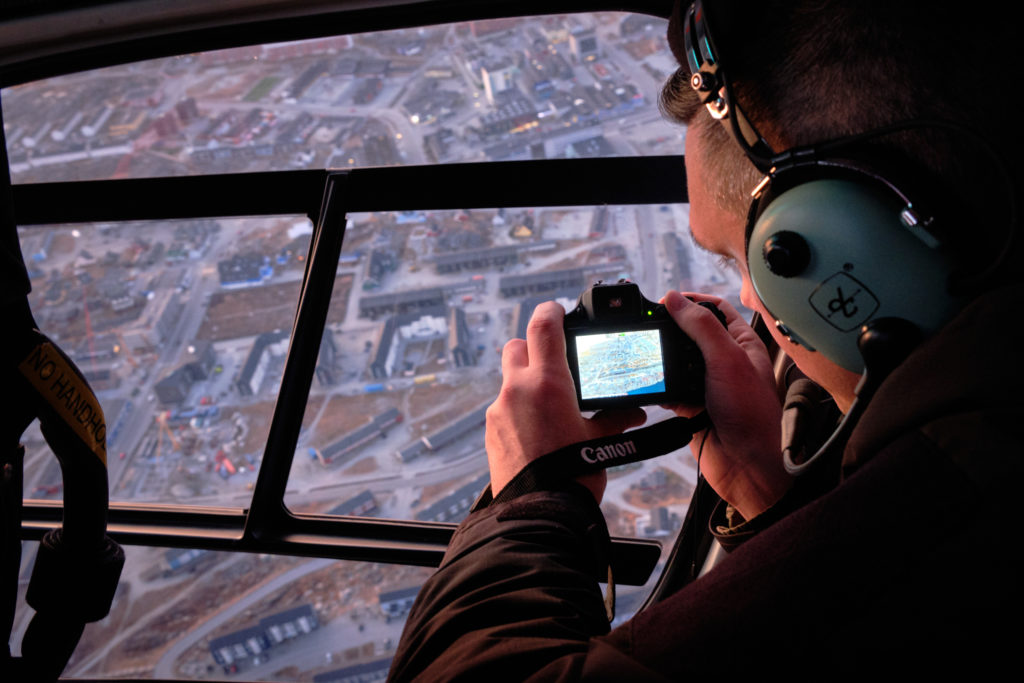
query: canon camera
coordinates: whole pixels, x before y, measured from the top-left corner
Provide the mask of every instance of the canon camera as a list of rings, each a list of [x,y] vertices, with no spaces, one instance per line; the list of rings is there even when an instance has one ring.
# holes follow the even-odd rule
[[[565,315],[564,324],[568,363],[573,379],[580,409],[584,411],[655,404],[677,403],[702,404],[704,399],[704,360],[695,342],[682,332],[663,305],[646,299],[636,284],[622,280],[613,284],[598,282],[581,294],[574,310]],[[701,302],[715,312],[724,325],[724,316],[713,304]]]

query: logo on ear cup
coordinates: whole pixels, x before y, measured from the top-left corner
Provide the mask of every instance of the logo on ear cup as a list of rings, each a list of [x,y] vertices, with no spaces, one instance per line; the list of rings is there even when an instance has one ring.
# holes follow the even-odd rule
[[[871,318],[878,309],[879,303],[877,298],[866,285],[844,272],[840,272],[833,275],[820,284],[812,293],[809,300],[815,311],[827,322],[840,331],[847,332],[857,329]]]

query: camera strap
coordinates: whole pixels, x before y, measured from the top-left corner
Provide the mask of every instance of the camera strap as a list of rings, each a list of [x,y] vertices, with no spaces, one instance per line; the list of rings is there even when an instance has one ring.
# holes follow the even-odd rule
[[[494,503],[506,502],[528,492],[547,489],[552,485],[612,467],[634,463],[667,454],[688,444],[695,434],[712,426],[705,411],[691,418],[676,417],[624,433],[569,445],[542,456],[529,464],[493,499]]]
[[[667,454],[686,446],[697,433],[711,427],[710,419],[704,411],[692,418],[676,417],[624,433],[568,445],[540,457],[527,465],[493,499],[489,484],[471,507],[471,513],[491,504],[507,502],[523,494],[535,491],[560,489],[577,477],[612,467],[633,463]],[[607,576],[597,578],[608,582],[604,603],[609,624],[613,621],[615,613],[615,585],[611,561],[607,566]]]

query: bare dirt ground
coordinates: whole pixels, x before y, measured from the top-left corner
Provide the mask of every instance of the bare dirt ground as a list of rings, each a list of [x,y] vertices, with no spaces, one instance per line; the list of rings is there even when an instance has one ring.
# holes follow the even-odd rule
[[[454,392],[452,386],[440,384],[416,385],[412,390],[408,403],[408,418],[412,421],[419,421],[419,429],[424,435],[449,424],[476,407],[495,398],[500,388],[500,377],[496,375],[483,375],[463,384]],[[453,392],[458,400],[452,400]]]
[[[385,394],[373,395],[362,394],[354,396],[332,396],[318,422],[316,429],[317,442],[325,444],[330,443],[345,434],[368,423],[373,417],[387,410],[394,405],[394,396]],[[319,406],[315,409],[307,408],[307,420],[311,420],[319,411]]]
[[[353,476],[367,474],[377,471],[379,467],[375,457],[368,457],[357,461],[351,466],[342,471],[342,476]]]
[[[248,420],[249,430],[243,442],[241,453],[262,453],[265,448],[268,434],[276,403],[275,401],[266,401],[245,406],[231,407],[227,409],[230,415],[236,412],[242,413]],[[309,398],[303,422],[303,428],[308,427],[319,410],[324,398],[319,396],[313,396]]]
[[[299,281],[216,292],[212,296],[203,321],[197,334],[197,339],[216,341],[256,335],[269,331],[291,329],[297,307],[301,285]],[[348,298],[352,283],[352,275],[342,275],[335,279],[328,319],[331,324],[344,321]]]
[[[461,478],[449,480],[437,484],[424,486],[421,491],[420,497],[421,507],[426,507],[477,478],[479,473],[467,475]],[[474,495],[478,494],[480,492],[475,492]]]
[[[239,555],[236,559],[220,565],[215,572],[205,574],[203,581],[183,580],[132,596],[128,595],[127,583],[118,588],[123,592],[108,618],[87,628],[68,668],[70,672],[75,663],[87,660],[112,641],[117,641],[106,654],[89,667],[89,671],[108,672],[129,672],[152,671],[166,647],[210,614],[239,599],[248,589],[254,588],[302,559],[290,557]],[[245,590],[239,590],[239,582],[244,582]]]

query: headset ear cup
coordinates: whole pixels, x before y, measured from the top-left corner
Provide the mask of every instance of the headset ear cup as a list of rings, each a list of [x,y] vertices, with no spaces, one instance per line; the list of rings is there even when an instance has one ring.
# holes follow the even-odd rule
[[[929,247],[904,226],[899,215],[905,204],[896,194],[873,183],[841,178],[823,178],[803,182],[753,204],[747,242],[748,267],[753,288],[768,312],[775,318],[780,330],[794,341],[819,352],[847,370],[860,373],[865,365],[856,343],[861,325],[880,317],[902,318],[916,325],[926,336],[935,332],[958,311],[962,303],[947,293],[952,264],[941,249]]]

